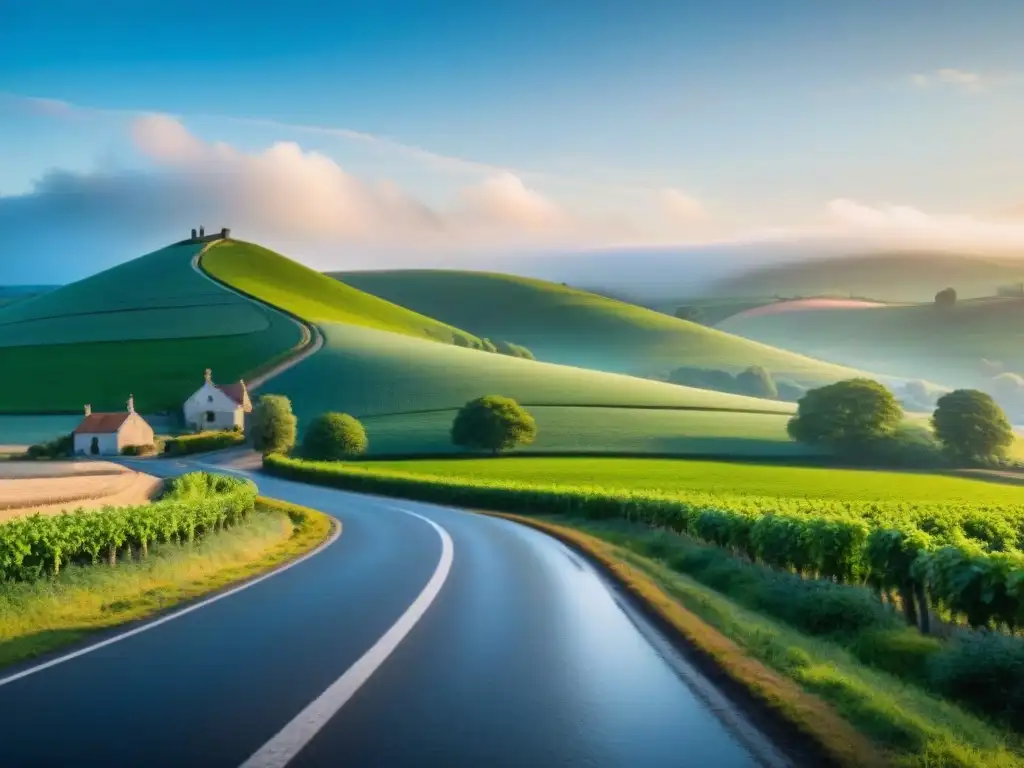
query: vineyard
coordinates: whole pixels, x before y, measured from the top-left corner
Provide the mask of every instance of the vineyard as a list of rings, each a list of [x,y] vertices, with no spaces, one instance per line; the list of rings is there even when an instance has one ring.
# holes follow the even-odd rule
[[[727,550],[745,559],[804,576],[849,584],[868,584],[880,593],[896,593],[908,620],[927,632],[932,613],[976,627],[1001,627],[1014,630],[1024,625],[1024,503],[981,505],[964,502],[923,502],[849,501],[706,493],[667,494],[596,487],[482,480],[463,477],[436,477],[341,464],[305,462],[272,455],[264,464],[274,474],[350,489],[391,494],[458,506],[541,514],[571,514],[596,519],[620,517],[685,534]]]
[[[58,516],[31,516],[0,525],[0,581],[29,581],[49,574],[58,575],[61,567],[69,563],[96,564],[102,557],[112,566],[116,565],[119,552],[147,557],[149,544],[156,542],[192,542],[206,533],[244,522],[254,510],[257,489],[250,482],[234,478],[198,472],[185,475],[169,481],[167,490],[159,501],[149,505],[63,513]]]

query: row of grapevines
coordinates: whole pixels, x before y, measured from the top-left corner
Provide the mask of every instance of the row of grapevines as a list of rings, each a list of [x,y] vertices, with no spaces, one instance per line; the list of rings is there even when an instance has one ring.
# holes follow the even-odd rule
[[[813,577],[899,590],[905,603],[925,595],[975,626],[1002,624],[1012,627],[1024,625],[1024,504],[981,508],[960,501],[948,504],[864,503],[700,493],[671,495],[585,486],[545,485],[418,475],[342,464],[319,463],[272,456],[265,458],[264,467],[276,474],[350,489],[405,496],[445,504],[519,512],[581,515],[593,518],[620,517],[683,533],[763,564]]]
[[[47,573],[57,574],[63,565],[70,562],[95,563],[103,556],[114,566],[119,550],[136,549],[145,557],[149,544],[158,541],[192,541],[204,533],[245,521],[254,509],[256,489],[251,483],[233,478],[192,472],[169,482],[167,491],[159,501],[149,505],[116,508],[108,507],[98,511],[79,510],[51,516],[36,515],[16,519],[0,526],[0,581],[20,581],[33,579]]]

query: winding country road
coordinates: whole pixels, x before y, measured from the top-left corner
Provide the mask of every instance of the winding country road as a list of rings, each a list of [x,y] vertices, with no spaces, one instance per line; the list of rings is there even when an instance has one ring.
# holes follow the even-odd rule
[[[48,666],[6,670],[0,681],[0,765],[7,766],[416,766],[714,766],[787,765],[787,761],[664,641],[590,566],[554,539],[507,521],[430,505],[358,495],[253,474],[263,494],[327,511],[343,522],[342,534],[312,556],[243,587],[152,623],[127,637],[111,634],[106,644]],[[169,476],[198,468],[186,461],[145,461],[147,473]]]

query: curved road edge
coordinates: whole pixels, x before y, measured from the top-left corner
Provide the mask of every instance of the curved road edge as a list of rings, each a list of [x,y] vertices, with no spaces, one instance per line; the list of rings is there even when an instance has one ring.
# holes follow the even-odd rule
[[[268,303],[215,277],[202,266],[202,257],[207,251],[224,241],[218,240],[207,244],[194,255],[191,263],[194,270],[205,278],[219,287],[280,315],[288,319],[300,327],[303,335],[302,343],[288,353],[286,357],[268,369],[251,378],[246,384],[248,391],[254,391],[272,379],[300,363],[320,350],[324,343],[324,337],[319,327],[281,308]]]
[[[229,584],[205,595],[188,599],[177,605],[144,618],[111,627],[96,633],[102,638],[83,644],[71,651],[56,650],[45,655],[42,662],[37,658],[15,663],[0,672],[0,688],[22,679],[143,633],[241,592],[289,570],[319,554],[336,542],[342,534],[343,525],[335,516],[316,510],[331,520],[331,530],[327,538],[308,551],[257,574]]]

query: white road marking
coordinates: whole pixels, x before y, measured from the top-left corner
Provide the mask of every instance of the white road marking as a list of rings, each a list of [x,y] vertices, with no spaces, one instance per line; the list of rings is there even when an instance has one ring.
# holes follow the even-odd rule
[[[43,663],[34,666],[0,679],[0,687],[82,656],[147,631],[223,599],[231,596],[292,568],[319,553],[336,541],[341,532],[340,527],[335,519],[334,530],[329,538],[313,550],[279,568],[245,583],[152,621],[143,625]]]
[[[449,574],[453,560],[453,543],[447,531],[435,522],[417,513],[398,507],[388,507],[423,520],[435,529],[441,539],[442,552],[436,569],[424,588],[402,616],[372,647],[318,697],[297,715],[275,736],[243,763],[242,768],[284,768],[346,703],[385,661],[426,612],[439,593]]]

